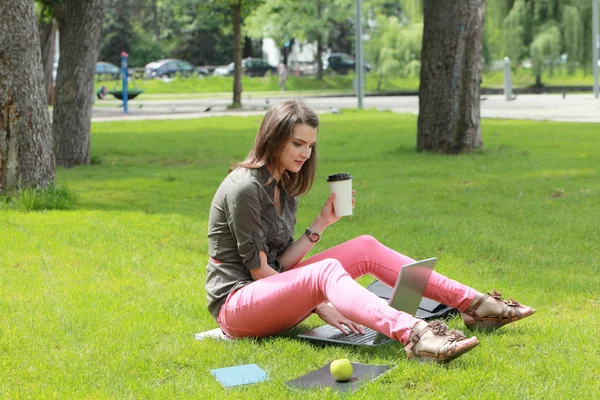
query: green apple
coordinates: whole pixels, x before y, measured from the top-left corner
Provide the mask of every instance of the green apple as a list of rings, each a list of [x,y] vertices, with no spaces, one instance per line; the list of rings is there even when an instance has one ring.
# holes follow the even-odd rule
[[[351,362],[347,359],[342,359],[334,360],[330,365],[330,371],[334,379],[339,382],[347,381],[352,377],[353,369]]]

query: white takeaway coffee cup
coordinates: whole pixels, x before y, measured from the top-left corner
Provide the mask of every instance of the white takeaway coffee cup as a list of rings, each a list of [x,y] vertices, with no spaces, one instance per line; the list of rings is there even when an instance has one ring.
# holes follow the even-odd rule
[[[342,217],[352,215],[353,211],[352,206],[352,176],[348,173],[340,173],[329,175],[327,179],[329,187],[331,193],[336,193],[336,197],[334,201],[334,209],[336,216]]]

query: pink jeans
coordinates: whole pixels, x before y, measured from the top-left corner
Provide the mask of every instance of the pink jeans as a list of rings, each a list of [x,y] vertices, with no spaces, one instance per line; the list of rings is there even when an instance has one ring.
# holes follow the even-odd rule
[[[365,274],[370,274],[388,286],[393,287],[401,267],[415,261],[387,247],[370,236],[364,235],[346,242],[306,259],[288,271],[256,281],[231,293],[222,307],[218,316],[219,325],[226,334],[233,337],[261,337],[275,335],[298,324],[309,316],[312,310],[325,301],[329,301],[342,315],[353,321],[382,333],[389,337],[406,344],[410,335],[410,329],[420,320],[408,314],[389,307],[386,302],[353,280]],[[474,289],[447,278],[439,273],[433,272],[423,296],[465,311],[477,294]]]

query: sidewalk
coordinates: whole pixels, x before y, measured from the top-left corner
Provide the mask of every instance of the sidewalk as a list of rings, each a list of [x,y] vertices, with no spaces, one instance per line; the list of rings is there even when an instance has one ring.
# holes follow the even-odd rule
[[[231,102],[231,98],[211,98],[172,100],[145,100],[141,97],[128,103],[128,114],[124,113],[119,101],[109,100],[94,105],[92,118],[93,122],[128,120],[182,119],[222,116],[246,116],[263,115],[271,106],[288,99],[300,99],[319,113],[328,113],[347,108],[356,109],[358,100],[354,97],[332,97],[298,96],[288,97],[280,95],[271,97],[246,95],[242,98],[243,110],[228,110],[228,106]],[[506,101],[504,97],[499,95],[482,96],[481,107],[481,118],[520,119],[600,123],[600,99],[595,99],[592,94],[552,94],[541,94],[539,95],[519,95],[515,100]],[[418,114],[418,96],[371,96],[363,98],[364,109],[390,110],[394,112]]]

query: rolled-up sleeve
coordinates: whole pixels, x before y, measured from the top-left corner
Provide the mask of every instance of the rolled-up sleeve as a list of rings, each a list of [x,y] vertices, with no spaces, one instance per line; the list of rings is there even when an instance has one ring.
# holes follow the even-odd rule
[[[249,182],[242,185],[236,185],[225,195],[224,208],[225,213],[230,230],[237,243],[238,251],[242,259],[244,265],[250,270],[260,267],[260,259],[258,255],[259,250],[267,251],[265,243],[265,236],[261,224],[261,215],[262,209],[260,189],[257,182]]]

